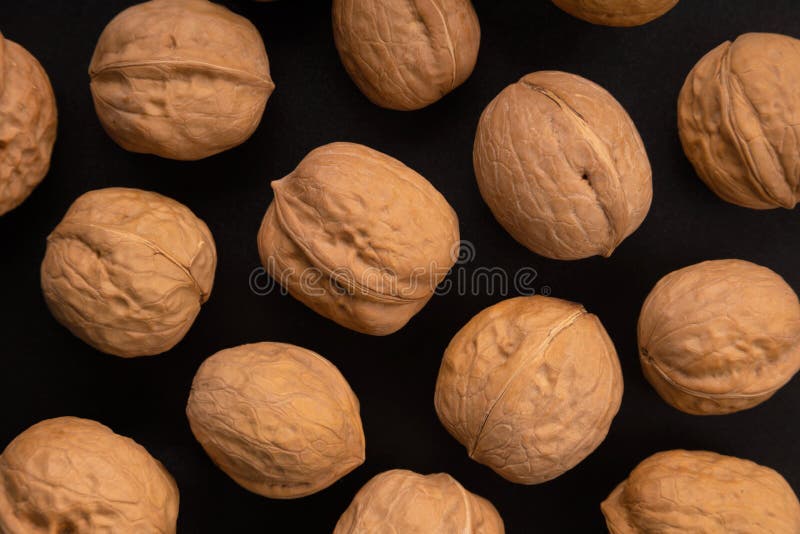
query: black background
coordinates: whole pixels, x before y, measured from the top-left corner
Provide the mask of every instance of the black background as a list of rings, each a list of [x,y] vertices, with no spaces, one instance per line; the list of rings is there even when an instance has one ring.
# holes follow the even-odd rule
[[[0,4],[0,31],[32,52],[50,73],[59,105],[59,135],[49,176],[23,205],[0,219],[0,295],[0,449],[24,429],[44,418],[72,415],[96,419],[143,444],[176,478],[181,492],[180,533],[329,532],[360,486],[380,471],[399,467],[424,472],[449,471],[469,489],[492,500],[504,518],[508,532],[604,532],[598,505],[638,462],[656,451],[673,448],[708,449],[747,458],[777,469],[799,491],[800,381],[794,380],[763,405],[739,414],[704,418],[682,414],[661,401],[641,375],[637,359],[635,328],[640,305],[653,284],[668,271],[706,259],[736,257],[767,265],[800,289],[800,222],[795,211],[751,211],[721,202],[699,181],[681,151],[676,131],[676,98],[686,74],[706,51],[747,30],[800,34],[800,7],[795,0],[685,0],[666,16],[642,28],[618,29],[593,26],[564,14],[546,0],[476,0],[483,36],[476,72],[461,88],[429,108],[415,112],[388,112],[369,103],[346,76],[333,45],[328,1],[288,0],[263,5],[245,0],[224,2],[262,30],[277,87],[258,130],[246,144],[221,155],[190,164],[122,151],[103,133],[92,107],[86,71],[96,40],[108,20],[134,2],[122,0],[3,0]],[[477,257],[461,267],[468,273],[481,266],[498,266],[512,273],[526,266],[538,271],[534,289],[582,303],[600,317],[617,346],[625,377],[625,398],[607,440],[584,463],[552,482],[530,487],[511,484],[470,459],[438,422],[431,400],[441,355],[451,336],[476,312],[504,298],[499,294],[437,296],[403,331],[384,339],[354,333],[318,316],[286,295],[254,295],[249,286],[250,273],[259,266],[255,237],[271,195],[268,183],[288,173],[310,149],[335,140],[361,142],[400,159],[429,179],[447,198],[459,214],[463,238],[474,244]],[[480,111],[504,87],[530,71],[556,69],[578,73],[603,85],[626,107],[643,136],[654,171],[654,204],[643,226],[608,259],[560,262],[543,259],[514,242],[497,224],[478,194],[471,163],[472,142]],[[47,311],[39,287],[39,268],[48,234],[78,194],[106,186],[128,186],[158,191],[186,204],[208,223],[217,241],[219,261],[214,291],[185,340],[168,354],[127,361],[97,353],[55,322]],[[246,492],[214,467],[191,434],[183,412],[193,374],[203,359],[223,348],[263,340],[286,341],[316,350],[339,366],[360,399],[368,447],[366,464],[323,492],[295,501],[273,501]]]

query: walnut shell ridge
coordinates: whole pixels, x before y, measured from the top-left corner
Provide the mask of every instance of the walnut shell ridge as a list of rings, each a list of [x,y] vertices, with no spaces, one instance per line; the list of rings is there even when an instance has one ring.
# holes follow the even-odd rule
[[[492,504],[487,500],[466,490],[459,482],[446,473],[422,475],[406,470],[397,469],[384,472],[374,477],[358,492],[350,505],[339,520],[333,534],[501,534],[505,533],[502,519]]]
[[[151,0],[126,9],[114,18],[101,34],[90,65],[91,90],[98,116],[107,133],[126,150],[181,160],[198,160],[221,152],[245,142],[258,127],[268,99],[275,87],[270,75],[268,58],[259,31],[246,19],[217,4],[204,0]]]
[[[108,188],[87,192],[74,202],[62,220],[48,237],[45,257],[41,266],[41,285],[47,305],[55,318],[75,335],[99,351],[122,357],[148,356],[162,353],[172,348],[183,338],[211,293],[217,262],[215,243],[207,226],[184,205],[156,193],[126,188]]]
[[[179,505],[179,492],[174,480],[164,467],[141,446],[129,438],[116,434],[107,427],[94,421],[72,417],[62,417],[43,421],[29,428],[14,439],[0,456],[0,532],[7,534],[89,533],[98,534],[175,534]]]
[[[449,433],[465,446],[471,458],[489,467],[506,479],[520,484],[537,484],[556,478],[582,461],[604,440],[621,403],[623,382],[619,361],[613,344],[599,320],[580,305],[555,298],[534,296],[508,299],[482,311],[457,333],[446,349],[436,385],[435,406],[440,420]]]
[[[602,504],[601,508],[611,534],[682,534],[688,532],[711,534],[791,534],[800,532],[800,502],[787,481],[776,471],[747,460],[704,451],[672,450],[655,454],[639,464]]]
[[[659,281],[648,296],[641,311],[638,327],[640,360],[645,376],[664,400],[679,410],[695,415],[714,415],[731,413],[753,407],[767,400],[800,370],[800,303],[794,291],[779,275],[767,268],[741,260],[714,260],[697,264],[672,272]]]
[[[215,464],[245,489],[263,496],[280,499],[298,498],[322,491],[365,461],[365,440],[359,413],[359,402],[346,381],[333,364],[314,352],[289,344],[265,342],[223,350],[205,361],[195,376],[186,410],[192,432]]]
[[[576,17],[594,24],[621,27],[627,27],[643,25],[660,17],[677,5],[678,0],[553,0],[554,4],[566,12]]]
[[[623,108],[607,91],[590,81],[575,75],[556,71],[543,71],[530,74],[505,89],[486,107],[480,119],[473,150],[474,167],[481,194],[498,221],[518,242],[540,255],[555,259],[580,259],[596,255],[609,256],[622,241],[637,229],[647,215],[652,199],[652,173],[644,145],[633,122]]]

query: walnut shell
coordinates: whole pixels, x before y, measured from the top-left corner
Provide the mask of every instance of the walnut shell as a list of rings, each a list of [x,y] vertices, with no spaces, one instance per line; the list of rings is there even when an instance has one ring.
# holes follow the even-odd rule
[[[259,31],[246,19],[217,4],[203,0],[152,0],[126,9],[111,21],[101,35],[90,65],[91,90],[99,119],[110,136],[126,150],[181,160],[198,160],[226,150],[245,142],[258,126],[268,99],[274,88],[270,74],[268,58]]]
[[[664,400],[676,408],[690,414],[705,415],[726,414],[753,407],[768,399],[800,370],[800,302],[791,287],[778,275],[769,269],[743,260],[715,260],[696,264],[670,273],[657,283],[643,305],[638,326],[640,360],[645,376]]]
[[[399,330],[426,304],[455,261],[459,245],[458,219],[442,195],[423,177],[393,158],[362,145],[347,143],[332,143],[311,151],[291,174],[271,184],[275,195],[265,215],[258,236],[260,257],[268,273],[286,288],[296,298],[320,314],[350,329],[373,335],[385,335]]]
[[[591,23],[608,26],[625,27],[637,26],[645,24],[660,17],[676,6],[679,0],[553,0],[554,4],[571,15]]]
[[[263,342],[224,350],[205,360],[195,376],[186,410],[192,432],[216,465],[246,490],[271,498],[286,499],[307,496],[326,488],[363,463],[365,459],[365,440],[359,413],[359,402],[346,381],[333,364],[314,352],[293,345]]]
[[[416,110],[434,103],[466,81],[475,67],[480,43],[480,28],[478,19],[470,0],[333,0],[333,27],[335,43],[345,68],[358,87],[370,101],[381,107],[397,110]]]
[[[487,107],[481,116],[474,145],[474,166],[481,193],[497,220],[517,241],[538,254],[555,259],[578,259],[598,255],[609,256],[622,241],[639,227],[648,212],[652,198],[651,170],[644,145],[632,121],[620,104],[603,88],[581,77],[563,72],[544,71],[530,74],[504,89]]]
[[[646,459],[633,470],[627,480],[621,483],[601,505],[609,531],[613,534],[683,534],[687,532],[709,534],[791,534],[800,532],[800,504],[791,487],[781,475],[773,470],[750,461],[705,451],[672,450],[658,453]]]
[[[357,494],[336,525],[333,534],[504,534],[503,521],[494,507],[489,501],[468,491],[456,480],[446,473],[421,475],[411,471],[397,469],[384,472],[372,478]]]
[[[597,317],[587,312],[581,305],[549,297],[534,296],[509,299],[483,310],[455,335],[446,350],[436,385],[435,408],[446,430],[466,447],[471,458],[489,467],[508,480],[523,484],[537,484],[556,478],[576,465],[594,451],[605,438],[621,403],[623,383],[619,361],[613,344]]]
[[[41,65],[29,52],[19,45],[5,38],[0,33],[0,215],[7,213],[22,203],[42,180],[49,170],[51,155],[56,136],[57,116],[55,97],[47,75]]]
[[[14,439],[0,456],[0,532],[7,534],[58,534],[75,533],[114,534],[175,534],[179,505],[179,493],[175,482],[166,469],[141,446],[129,438],[116,434],[106,426],[91,420],[69,417],[61,417],[43,421],[29,428]]]
[[[183,338],[211,293],[217,261],[214,240],[207,226],[185,206],[159,194],[135,189],[109,188],[89,192],[78,198],[48,238],[46,254],[41,267],[41,283],[47,305],[56,319],[78,337],[100,351],[122,357],[155,355],[169,350]]]

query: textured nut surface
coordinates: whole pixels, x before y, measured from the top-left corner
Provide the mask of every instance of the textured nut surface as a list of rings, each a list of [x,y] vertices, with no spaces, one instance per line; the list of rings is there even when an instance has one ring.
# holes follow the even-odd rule
[[[553,3],[571,15],[591,23],[603,25],[625,27],[642,25],[660,17],[677,5],[678,0],[553,0]]]
[[[29,428],[12,441],[0,456],[0,531],[4,534],[85,534],[175,534],[179,503],[179,492],[174,480],[162,465],[133,440],[116,434],[107,427],[94,421],[72,417],[63,417],[43,421]]]
[[[691,71],[681,91],[678,104],[678,123],[681,141],[685,152],[701,179],[722,199],[741,206],[756,209],[793,208],[800,197],[800,93],[796,90],[800,83],[800,41],[784,35],[761,33],[750,33],[739,36],[734,42],[725,42],[704,56]]]
[[[458,219],[442,195],[423,177],[395,159],[362,145],[347,143],[333,143],[312,150],[289,176],[272,183],[275,196],[266,213],[258,237],[259,253],[267,272],[289,290],[293,296],[320,314],[356,331],[376,335],[389,334],[403,327],[430,299],[435,289],[455,262],[459,242]]]
[[[794,291],[780,276],[769,269],[743,260],[715,260],[697,264],[672,272],[659,281],[646,299],[641,312],[638,328],[640,359],[645,376],[667,402],[680,410],[697,415],[730,413],[752,407],[768,399],[800,369],[800,303]]]
[[[192,432],[214,462],[237,483],[248,490],[267,497],[284,499],[306,496],[326,488],[363,463],[365,458],[365,444],[357,399],[346,381],[333,364],[314,352],[293,345],[266,342],[241,346],[219,352],[204,362],[195,376],[186,410]]]
[[[436,410],[445,428],[466,447],[471,458],[489,467],[509,481],[526,484],[537,484],[555,478],[575,466],[597,448],[604,439],[619,408],[623,390],[622,374],[614,346],[598,318],[577,304],[549,297],[533,296],[505,300],[480,312],[459,331],[446,349],[436,386],[435,401]]]
[[[792,534],[800,532],[800,504],[793,490],[782,476],[774,470],[743,459],[702,451],[673,450],[655,454],[645,460],[633,470],[627,480],[621,483],[601,505],[609,531],[613,534],[677,534],[692,533],[715,534]]]
[[[504,534],[503,521],[492,504],[487,500],[468,491],[452,477],[445,473],[422,475],[406,470],[398,469],[384,472],[372,478],[357,494],[336,525],[333,534]]]
[[[207,226],[185,206],[159,194],[135,189],[109,188],[89,192],[78,198],[48,238],[46,254],[41,267],[41,283],[46,302],[56,319],[75,335],[100,351],[123,357],[154,355],[169,350],[184,337],[212,290],[217,258],[214,240]]]
[[[196,160],[227,150],[247,140],[259,124],[267,101],[274,88],[264,44],[256,28],[246,19],[217,4],[204,0],[152,0],[127,9],[112,20],[101,35],[90,65],[91,89],[99,119],[110,136],[125,149],[180,160]]]
[[[0,33],[0,216],[20,205],[41,181],[49,170],[51,155],[56,136],[57,122],[56,102],[48,77],[39,62],[21,46],[6,39]]]
[[[603,88],[581,77],[563,72],[544,71],[530,74],[506,88],[487,106],[480,119],[474,146],[474,166],[481,193],[497,220],[517,241],[538,254],[556,259],[578,259],[596,255],[609,256],[622,241],[639,227],[648,212],[652,198],[651,168],[641,139],[632,121],[620,104]]]
[[[335,42],[345,68],[360,90],[374,103],[382,107],[399,110],[416,110],[433,103],[463,83],[471,75],[476,62],[480,41],[480,30],[478,18],[469,0],[333,0],[333,26]]]

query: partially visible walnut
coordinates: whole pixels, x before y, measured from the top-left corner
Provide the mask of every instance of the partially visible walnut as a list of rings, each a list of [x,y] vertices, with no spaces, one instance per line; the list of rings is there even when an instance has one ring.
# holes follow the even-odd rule
[[[645,24],[660,17],[677,5],[678,0],[553,0],[554,4],[573,16],[594,24],[623,27],[637,26]]]

